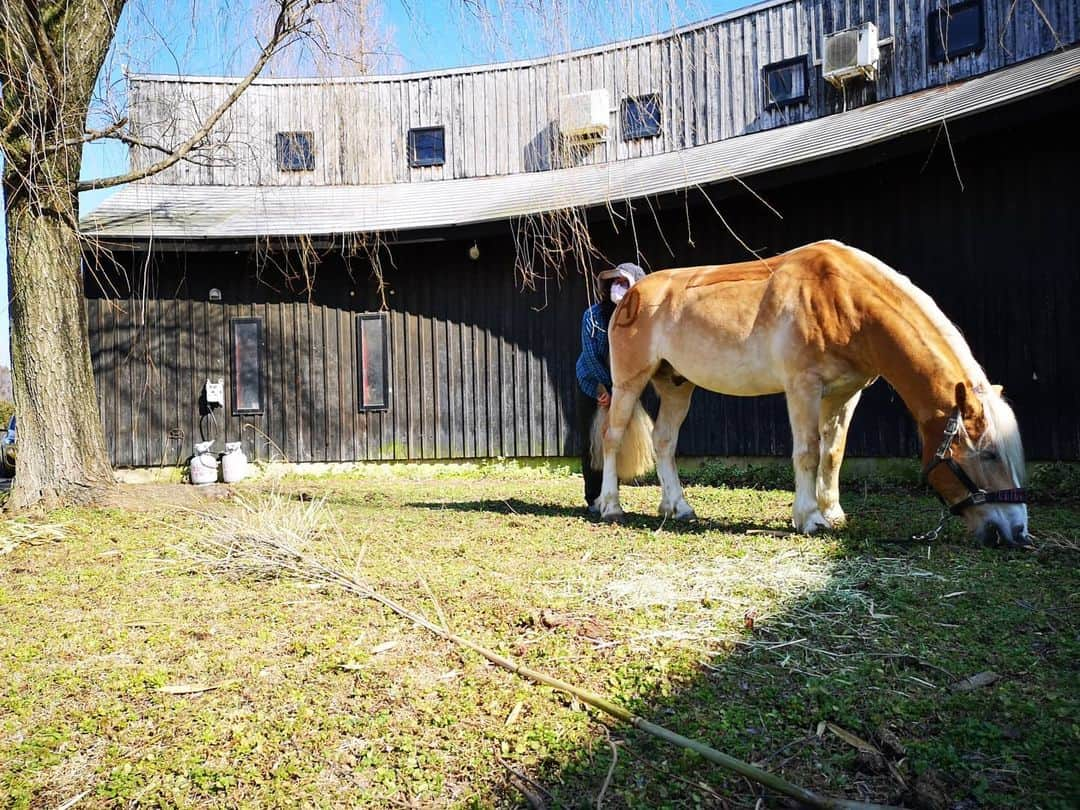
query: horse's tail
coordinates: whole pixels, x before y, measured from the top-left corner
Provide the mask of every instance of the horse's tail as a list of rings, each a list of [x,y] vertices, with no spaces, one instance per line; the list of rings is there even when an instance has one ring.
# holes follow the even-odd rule
[[[616,465],[618,480],[625,482],[651,471],[655,465],[655,454],[652,440],[653,422],[640,402],[636,402],[617,454]],[[594,470],[603,470],[603,439],[608,423],[609,408],[598,408],[592,422],[590,456],[591,465]]]

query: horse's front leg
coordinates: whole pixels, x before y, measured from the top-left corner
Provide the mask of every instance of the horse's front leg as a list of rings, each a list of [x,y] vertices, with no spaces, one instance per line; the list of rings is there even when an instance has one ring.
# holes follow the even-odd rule
[[[656,455],[656,467],[662,490],[659,512],[660,516],[692,521],[697,515],[685,499],[674,458],[679,431],[689,409],[691,398],[695,386],[687,380],[677,386],[669,377],[655,377],[652,383],[660,399],[660,407],[653,431],[653,442]]]
[[[853,414],[861,396],[861,388],[852,394],[846,393],[827,396],[822,402],[819,420],[820,442],[820,457],[816,488],[817,501],[820,511],[832,528],[839,528],[845,524],[846,516],[839,503],[839,474],[845,450],[848,431]]]
[[[601,491],[598,501],[601,515],[605,520],[620,521],[624,515],[619,498],[617,468],[617,454],[637,398],[635,394],[629,392],[624,388],[617,385],[613,387],[608,416],[608,424],[603,436],[603,475]]]
[[[792,455],[795,478],[795,495],[793,509],[793,526],[801,533],[812,534],[820,529],[830,528],[830,524],[819,508],[816,491],[820,453],[819,419],[822,397],[822,384],[817,375],[804,374],[798,377],[789,385],[786,391],[788,409],[793,441]]]

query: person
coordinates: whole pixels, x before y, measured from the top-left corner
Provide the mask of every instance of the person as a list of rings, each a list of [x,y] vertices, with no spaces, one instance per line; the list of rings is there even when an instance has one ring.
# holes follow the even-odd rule
[[[584,311],[581,328],[581,351],[576,364],[576,375],[578,383],[578,409],[582,472],[584,480],[584,495],[588,511],[593,514],[599,514],[598,500],[602,484],[602,471],[592,469],[590,458],[591,426],[598,408],[608,408],[610,401],[611,381],[608,336],[608,327],[616,306],[632,285],[645,276],[644,270],[636,264],[624,263],[598,273],[596,285],[597,302]]]

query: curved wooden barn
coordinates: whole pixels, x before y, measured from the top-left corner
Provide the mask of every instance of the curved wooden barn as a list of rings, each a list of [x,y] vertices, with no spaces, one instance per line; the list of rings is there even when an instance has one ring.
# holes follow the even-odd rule
[[[946,7],[914,0],[850,4],[829,0],[773,0],[666,34],[542,59],[416,74],[343,79],[258,80],[220,122],[198,157],[118,192],[82,221],[101,248],[88,256],[88,313],[95,370],[112,463],[143,467],[184,460],[201,434],[243,443],[249,456],[303,462],[573,455],[576,451],[573,366],[587,286],[579,267],[634,260],[649,269],[743,260],[829,236],[870,251],[913,279],[958,323],[992,380],[1003,382],[1020,421],[1029,459],[1080,459],[1076,301],[1080,247],[1074,192],[1080,181],[1071,116],[1080,105],[1080,11],[1074,0],[1014,4],[1006,0],[968,0]],[[699,393],[680,439],[681,455],[787,456],[791,439],[782,399],[741,400]],[[201,114],[220,103],[238,79],[133,75],[129,85],[130,115],[145,142],[182,143]],[[914,456],[915,429],[892,391],[879,381],[863,398],[848,443],[849,455]],[[551,232],[578,238],[561,268],[530,262]],[[225,380],[221,406],[205,401],[206,380]],[[155,159],[153,151],[132,149],[134,167]],[[379,291],[371,262],[379,265],[386,289]],[[516,271],[533,267],[530,287]]]

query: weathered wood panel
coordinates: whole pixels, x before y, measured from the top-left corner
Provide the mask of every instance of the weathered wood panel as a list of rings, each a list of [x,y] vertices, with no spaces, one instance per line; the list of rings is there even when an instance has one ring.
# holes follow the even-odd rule
[[[983,2],[986,44],[979,52],[937,65],[928,64],[926,26],[934,0],[781,0],[671,34],[517,65],[458,69],[435,73],[324,82],[309,80],[256,82],[224,118],[212,137],[210,161],[182,161],[150,182],[231,185],[271,184],[316,185],[415,182],[531,171],[551,167],[528,157],[553,146],[560,94],[607,88],[613,109],[607,138],[577,157],[582,164],[637,157],[783,125],[983,73],[1080,41],[1080,6],[1073,0],[1051,0],[1040,4],[995,0]],[[224,99],[231,85],[224,81],[156,77],[131,80],[130,111],[137,133],[145,140],[171,146],[183,140],[199,119]],[[822,35],[872,20],[889,43],[882,46],[882,70],[877,82],[852,82],[841,94],[822,80],[820,63]],[[769,63],[804,54],[811,62],[809,102],[777,110],[766,109],[761,70]],[[622,140],[616,119],[623,98],[655,91],[662,96],[663,136],[631,141]],[[281,172],[275,167],[275,132],[312,131],[317,161],[312,172]],[[445,126],[446,162],[441,166],[413,168],[408,165],[406,138],[410,126]],[[138,168],[158,158],[159,152],[136,147],[131,155]]]

